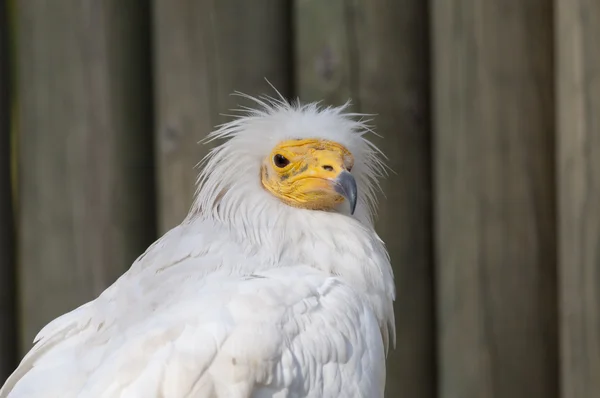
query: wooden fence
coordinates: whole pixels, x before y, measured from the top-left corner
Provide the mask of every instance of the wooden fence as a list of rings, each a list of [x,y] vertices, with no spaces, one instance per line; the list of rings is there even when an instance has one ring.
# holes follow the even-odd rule
[[[390,354],[387,397],[425,398],[596,398],[600,396],[600,39],[600,2],[596,0],[205,0],[0,1],[0,274],[0,381],[6,377],[41,326],[54,317],[94,297],[119,276],[149,243],[184,217],[192,200],[197,163],[209,148],[195,144],[240,100],[229,95],[234,89],[251,94],[270,93],[265,77],[287,96],[338,104],[352,97],[355,110],[378,115],[374,121],[384,138],[378,140],[395,172],[385,183],[378,228],[391,253],[397,282],[397,349]],[[16,165],[18,178],[10,179]]]

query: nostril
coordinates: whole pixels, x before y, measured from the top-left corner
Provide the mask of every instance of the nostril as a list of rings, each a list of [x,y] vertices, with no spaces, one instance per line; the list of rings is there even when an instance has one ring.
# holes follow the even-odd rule
[[[332,166],[328,165],[325,165],[321,167],[323,168],[323,169],[327,171],[332,171],[334,170]]]

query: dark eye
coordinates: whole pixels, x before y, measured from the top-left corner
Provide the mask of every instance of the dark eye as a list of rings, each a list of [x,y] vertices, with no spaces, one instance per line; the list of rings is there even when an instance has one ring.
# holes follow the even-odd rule
[[[275,165],[280,168],[284,168],[285,167],[290,163],[288,159],[282,155],[280,154],[276,154],[273,159]]]

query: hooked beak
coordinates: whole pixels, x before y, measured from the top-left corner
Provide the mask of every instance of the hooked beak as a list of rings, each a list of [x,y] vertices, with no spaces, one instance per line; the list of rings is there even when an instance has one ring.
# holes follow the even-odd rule
[[[335,191],[344,197],[349,202],[351,214],[354,214],[356,206],[357,198],[357,187],[356,180],[350,172],[344,170],[338,175],[334,181],[335,185]]]

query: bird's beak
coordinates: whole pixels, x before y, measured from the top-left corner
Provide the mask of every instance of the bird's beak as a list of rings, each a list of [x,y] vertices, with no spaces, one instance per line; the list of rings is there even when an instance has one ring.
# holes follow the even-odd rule
[[[356,206],[357,200],[357,186],[356,181],[353,175],[350,172],[343,170],[337,177],[334,181],[335,185],[335,191],[342,196],[349,202],[351,214],[354,214]]]

